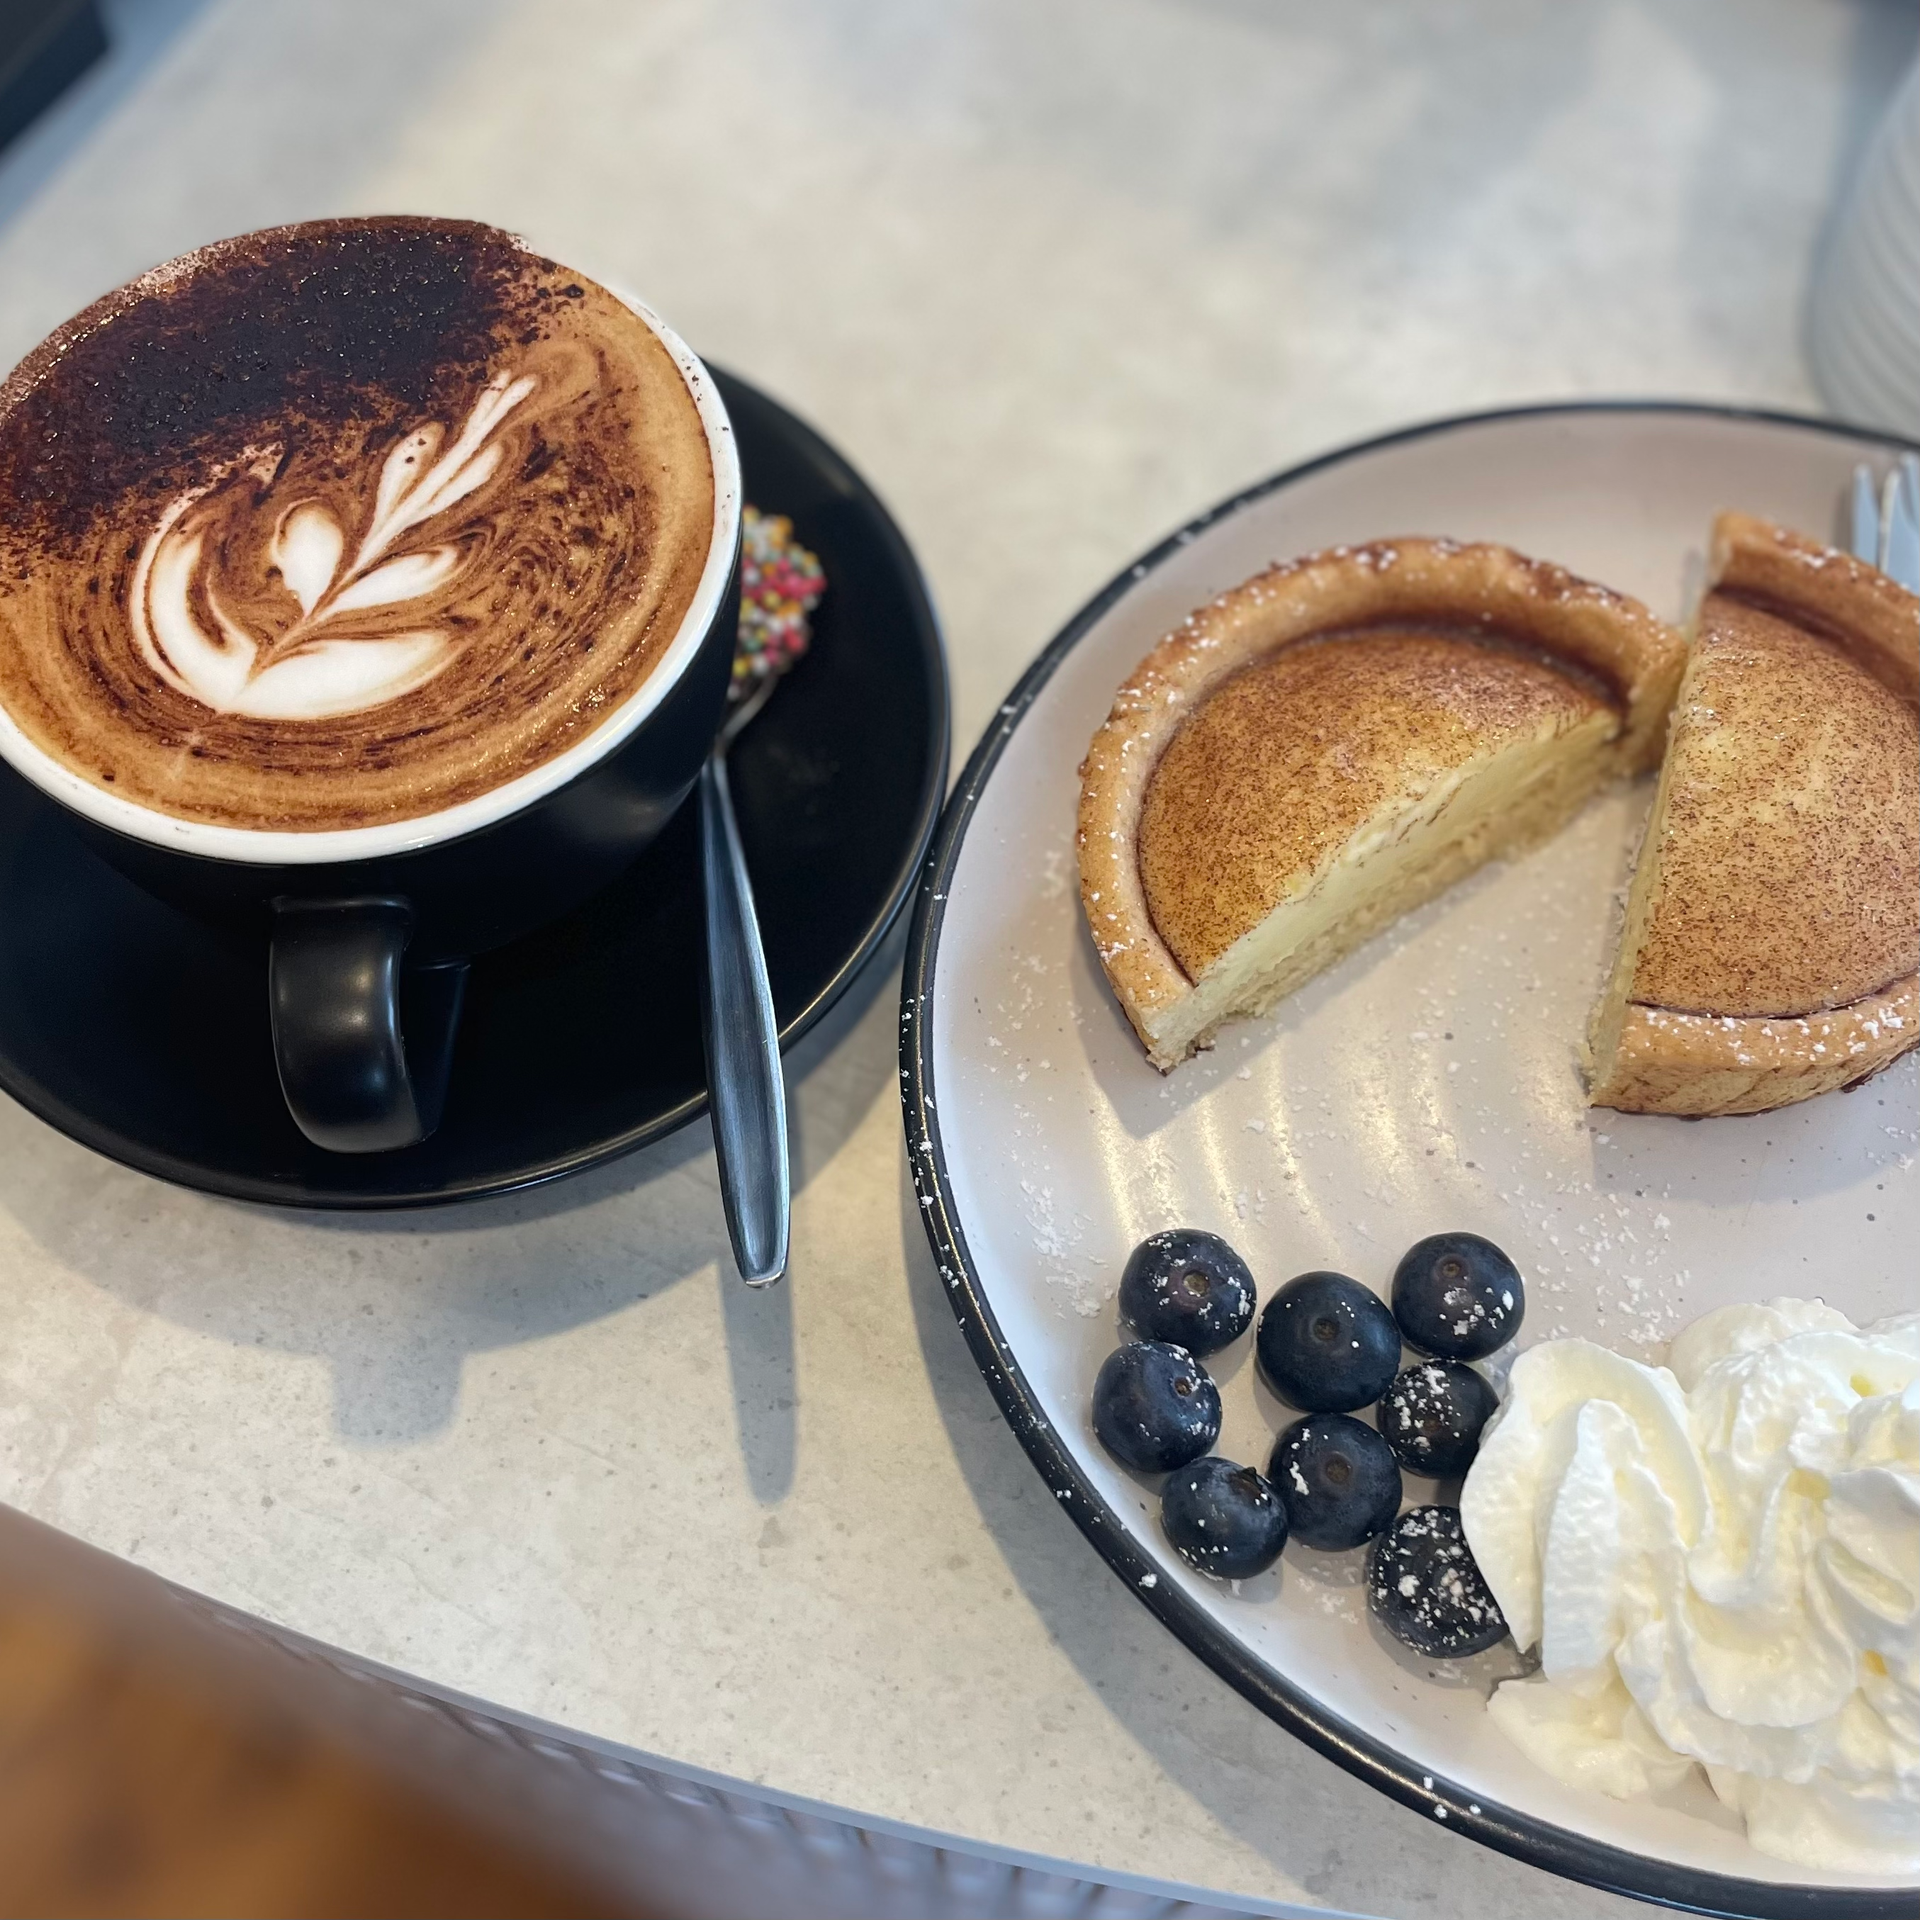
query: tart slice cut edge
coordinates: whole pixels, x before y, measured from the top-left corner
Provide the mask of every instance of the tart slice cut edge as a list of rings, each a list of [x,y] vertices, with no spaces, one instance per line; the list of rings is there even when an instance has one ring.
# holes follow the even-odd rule
[[[1551,836],[1602,783],[1654,763],[1686,653],[1680,636],[1634,600],[1503,547],[1412,537],[1324,551],[1266,571],[1202,607],[1157,645],[1123,686],[1082,764],[1078,838],[1083,908],[1106,978],[1155,1065],[1170,1071],[1231,1019],[1260,1013],[1380,929],[1488,860]]]
[[[1627,1111],[1693,1116],[1765,1112],[1865,1080],[1920,1043],[1920,601],[1866,564],[1759,520],[1727,513],[1719,518],[1661,778],[1639,855],[1616,961],[1588,1029],[1591,1103]]]

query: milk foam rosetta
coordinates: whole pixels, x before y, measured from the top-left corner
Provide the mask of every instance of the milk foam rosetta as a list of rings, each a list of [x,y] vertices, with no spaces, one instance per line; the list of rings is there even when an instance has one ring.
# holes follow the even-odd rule
[[[272,498],[281,452],[274,447],[171,502],[143,546],[128,589],[128,613],[138,648],[157,674],[183,694],[218,712],[281,720],[315,720],[362,712],[423,686],[451,663],[458,643],[451,624],[431,624],[445,588],[476,560],[475,543],[455,539],[396,552],[412,533],[429,536],[497,472],[504,449],[497,429],[541,384],[534,375],[501,373],[488,382],[452,443],[439,422],[424,423],[398,442],[382,464],[371,513],[351,554],[344,525],[324,498],[302,499],[273,515],[263,557],[299,610],[259,605],[245,578],[229,579],[226,561],[264,523],[259,501]]]
[[[715,487],[703,427],[678,365],[649,326],[615,297],[492,229],[456,222],[389,219],[317,223],[228,242],[153,272],[71,322],[0,387],[0,492],[12,509],[0,538],[0,702],[32,742],[79,774],[123,798],[189,820],[286,830],[363,826],[440,811],[535,768],[597,725],[644,681],[693,600],[711,540]]]
[[[1860,1328],[1821,1303],[1783,1299],[1710,1313],[1678,1336],[1666,1368],[1647,1367],[1581,1339],[1550,1342],[1520,1356],[1461,1497],[1467,1540],[1521,1647],[1539,1645],[1540,1675],[1502,1684],[1489,1703],[1495,1723],[1538,1764],[1564,1781],[1632,1799],[1676,1785],[1696,1762],[1760,1851],[1804,1866],[1904,1876],[1920,1870],[1920,1313]]]

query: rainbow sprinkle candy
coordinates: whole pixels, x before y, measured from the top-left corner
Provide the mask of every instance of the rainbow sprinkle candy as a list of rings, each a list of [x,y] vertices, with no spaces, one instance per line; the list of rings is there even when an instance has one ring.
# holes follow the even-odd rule
[[[785,672],[805,653],[810,641],[809,614],[825,592],[826,580],[817,556],[794,541],[791,521],[785,516],[764,514],[749,504],[742,510],[741,606],[729,698],[741,699],[764,678]]]

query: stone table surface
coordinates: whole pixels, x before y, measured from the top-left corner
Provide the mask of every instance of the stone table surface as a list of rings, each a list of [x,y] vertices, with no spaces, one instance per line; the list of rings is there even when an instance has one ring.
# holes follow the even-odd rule
[[[1677,395],[1809,408],[1801,308],[1824,217],[1916,35],[1912,7],[1864,0],[1487,0],[1336,8],[1295,0],[408,0],[117,0],[114,55],[0,159],[0,365],[96,294],[156,260],[228,232],[332,212],[419,209],[488,218],[645,292],[688,338],[810,416],[873,479],[921,553],[948,629],[961,753],[1022,666],[1094,586],[1200,506],[1304,455],[1423,416],[1570,394]],[[749,1297],[730,1274],[706,1126],[556,1189],[445,1212],[357,1219],[272,1212],[174,1190],[97,1158],[0,1100],[0,1499],[228,1602],[458,1689],[672,1758],[887,1816],[1108,1867],[1385,1914],[1592,1916],[1626,1907],[1439,1832],[1300,1746],[1192,1660],[1105,1572],[1002,1425],[940,1297],[905,1174],[894,1068],[898,948],[793,1062],[797,1196],[789,1282]]]

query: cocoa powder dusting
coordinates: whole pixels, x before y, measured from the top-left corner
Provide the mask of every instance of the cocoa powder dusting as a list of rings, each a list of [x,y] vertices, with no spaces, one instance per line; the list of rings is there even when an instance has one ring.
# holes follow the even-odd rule
[[[398,216],[324,222],[244,236],[156,270],[89,308],[44,342],[0,388],[0,484],[8,530],[62,548],[79,538],[103,510],[124,506],[131,495],[161,496],[269,430],[278,439],[305,424],[331,433],[361,420],[386,432],[394,420],[455,414],[481,380],[499,336],[538,310],[531,276],[553,268],[497,230],[480,224]],[[219,272],[192,271],[218,260]]]

